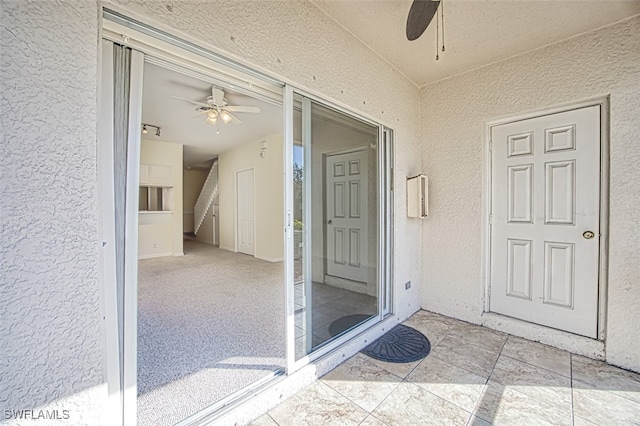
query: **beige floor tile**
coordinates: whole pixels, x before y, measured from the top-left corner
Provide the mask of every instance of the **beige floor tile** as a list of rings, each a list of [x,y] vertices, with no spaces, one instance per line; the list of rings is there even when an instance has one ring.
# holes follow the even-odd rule
[[[363,355],[371,362],[379,367],[384,369],[398,377],[403,379],[422,361],[418,361],[407,363],[397,363],[387,362],[379,360]]]
[[[501,354],[510,357],[554,372],[567,377],[571,377],[570,357],[570,353],[565,351],[542,344],[513,336],[509,336]]]
[[[640,374],[627,371],[607,364],[603,362],[576,355],[572,355],[572,379],[588,384],[595,388],[612,392],[618,395],[640,403]]]
[[[426,336],[429,340],[432,347],[436,346],[444,337],[446,337],[450,329],[459,322],[446,317],[424,311],[419,311],[402,324],[416,329]]]
[[[428,391],[470,412],[473,410],[480,395],[481,395],[486,382],[486,378],[474,374],[469,371],[443,361],[434,357],[428,357],[416,367],[406,380],[416,384]]]
[[[573,399],[574,415],[591,422],[600,425],[611,425],[615,424],[636,425],[640,425],[640,404],[626,398],[617,395],[611,392],[597,389],[590,385],[574,380],[573,383]]]
[[[467,342],[454,336],[449,336],[445,338],[434,348],[429,356],[435,357],[470,371],[487,379],[498,357],[499,352],[471,345]]]
[[[400,426],[431,425],[443,426],[452,425],[465,425],[470,417],[470,413],[442,399],[414,384],[403,382],[374,410],[373,415],[388,425]]]
[[[265,414],[257,419],[250,423],[249,426],[278,426],[278,424],[267,414]]]
[[[515,390],[490,380],[478,403],[474,414],[484,420],[495,425],[541,426],[546,425],[552,426],[571,425],[572,421],[571,415],[564,415],[558,412],[550,405]]]
[[[492,424],[476,416],[471,416],[467,424],[467,426],[489,426]]]
[[[321,380],[325,383],[364,409],[370,412],[392,392],[401,380],[400,378],[392,374],[386,370],[370,362],[368,357],[358,354],[348,360],[326,375]]]
[[[497,382],[507,387],[537,399],[546,403],[565,416],[571,416],[571,379],[567,377],[556,374],[548,370],[525,363],[505,356],[501,356],[495,366],[492,374],[490,380]]]
[[[574,421],[573,426],[599,426],[578,416],[574,416]]]
[[[371,415],[370,415],[358,426],[387,426],[387,425],[378,419]]]
[[[359,424],[368,416],[366,412],[333,389],[320,381],[317,381],[296,394],[271,411],[270,416],[281,426],[303,426],[331,425],[342,426]]]
[[[448,331],[449,336],[455,336],[471,344],[496,352],[500,352],[508,336],[507,334],[496,331],[483,327],[463,322],[461,322]]]

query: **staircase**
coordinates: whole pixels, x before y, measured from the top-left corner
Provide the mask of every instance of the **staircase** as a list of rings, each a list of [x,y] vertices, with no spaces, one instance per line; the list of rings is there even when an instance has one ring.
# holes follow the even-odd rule
[[[218,205],[218,160],[216,159],[213,164],[207,177],[194,207],[194,233],[197,234],[200,227],[201,226],[208,211],[214,204]]]

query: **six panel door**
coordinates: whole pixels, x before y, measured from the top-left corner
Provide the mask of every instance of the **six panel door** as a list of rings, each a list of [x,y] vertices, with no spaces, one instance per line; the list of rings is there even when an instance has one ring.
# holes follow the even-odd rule
[[[599,256],[600,168],[600,106],[592,106],[515,122],[493,127],[491,131],[492,149],[491,265],[490,311],[597,339]]]

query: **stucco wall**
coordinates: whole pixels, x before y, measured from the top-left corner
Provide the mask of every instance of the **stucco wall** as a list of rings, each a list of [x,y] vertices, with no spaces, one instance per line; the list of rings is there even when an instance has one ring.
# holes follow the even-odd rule
[[[1,56],[2,160],[0,262],[1,357],[0,408],[60,407],[72,410],[70,424],[105,424],[106,388],[103,384],[103,338],[98,255],[98,214],[96,156],[98,41],[98,2],[89,0],[32,1],[2,0]],[[419,121],[419,94],[414,85],[308,2],[224,2],[170,1],[144,1],[144,5],[125,0],[119,0],[119,9],[166,30],[270,72],[338,102],[382,120],[396,131],[396,235],[395,268],[397,289],[396,311],[402,318],[420,306],[421,271],[421,222],[405,219],[404,177],[420,172]],[[413,287],[405,292],[403,283],[412,279]]]
[[[606,355],[608,362],[640,372],[640,341],[637,330],[640,319],[640,268],[638,257],[640,250],[639,228],[640,185],[640,18],[636,18],[422,88],[421,93],[421,126],[424,168],[430,179],[430,218],[424,222],[422,304],[424,308],[478,323],[483,310],[482,243],[483,176],[485,164],[483,156],[483,123],[507,115],[531,111],[596,96],[611,95],[610,160],[610,243],[608,317]]]
[[[98,241],[96,163],[97,8],[94,1],[57,2],[53,8],[51,2],[10,0],[0,3],[0,103],[1,107],[0,180],[0,409],[4,421],[6,410],[55,408],[69,410],[69,423],[98,424],[102,417],[106,394],[103,378],[103,336],[101,330],[101,309],[98,279]]]

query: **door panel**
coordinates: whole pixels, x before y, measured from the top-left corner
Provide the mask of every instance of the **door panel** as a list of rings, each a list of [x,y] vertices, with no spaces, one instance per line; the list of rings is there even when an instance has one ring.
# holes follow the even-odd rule
[[[496,126],[491,129],[492,151],[492,179],[491,282],[490,307],[491,311],[594,338],[597,336],[600,186],[600,106],[593,106]],[[588,239],[582,236],[587,231],[594,232],[594,238]]]
[[[367,282],[368,271],[362,263],[362,259],[367,259],[367,227],[368,223],[367,208],[367,192],[361,188],[367,188],[368,167],[367,162],[368,153],[364,151],[358,151],[349,153],[328,156],[326,162],[326,186],[328,193],[326,208],[326,233],[328,237],[327,252],[327,274],[341,278],[362,282]],[[348,254],[348,261],[344,258],[344,253]]]

